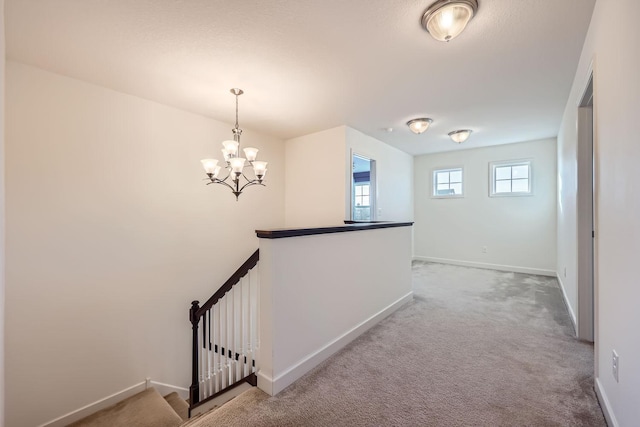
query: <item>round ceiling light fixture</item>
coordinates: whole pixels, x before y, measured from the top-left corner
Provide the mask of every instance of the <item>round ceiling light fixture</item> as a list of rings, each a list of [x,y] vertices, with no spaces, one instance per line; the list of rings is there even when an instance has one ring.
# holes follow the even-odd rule
[[[464,129],[466,130],[461,130],[453,131],[448,134],[453,141],[457,143],[461,143],[466,141],[472,132],[472,130]]]
[[[478,0],[439,0],[429,6],[423,15],[421,22],[423,27],[435,40],[447,42],[456,37],[464,30],[468,23],[474,16],[478,8]]]
[[[416,118],[418,119],[413,119],[407,122],[408,127],[413,133],[417,134],[421,134],[427,130],[429,126],[433,121],[432,119],[428,118]]]

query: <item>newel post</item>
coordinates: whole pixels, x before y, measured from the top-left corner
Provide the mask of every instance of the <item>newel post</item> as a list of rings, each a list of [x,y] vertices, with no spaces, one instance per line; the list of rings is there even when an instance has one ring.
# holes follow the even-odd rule
[[[199,380],[198,357],[199,348],[198,347],[198,329],[199,319],[197,316],[197,312],[199,309],[199,301],[193,301],[189,312],[192,325],[192,382],[189,391],[190,407],[199,402]]]

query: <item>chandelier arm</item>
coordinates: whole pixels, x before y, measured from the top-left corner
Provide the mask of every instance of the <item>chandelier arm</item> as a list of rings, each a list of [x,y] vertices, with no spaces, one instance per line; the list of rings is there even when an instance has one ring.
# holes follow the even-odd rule
[[[244,173],[243,171],[242,176],[247,182],[257,181],[257,177],[256,179],[251,179],[247,178],[245,174]]]
[[[234,192],[236,191],[236,189],[232,187],[232,186],[225,182],[216,178],[210,182],[206,184],[208,185],[211,184],[220,184],[225,186],[229,188]]]
[[[239,192],[242,192],[246,187],[255,185],[259,185],[266,186],[263,183],[256,179],[248,182],[239,189]]]
[[[215,178],[222,182],[225,182],[226,184],[226,180],[231,176],[231,172],[227,169],[228,173],[226,177],[222,179]]]

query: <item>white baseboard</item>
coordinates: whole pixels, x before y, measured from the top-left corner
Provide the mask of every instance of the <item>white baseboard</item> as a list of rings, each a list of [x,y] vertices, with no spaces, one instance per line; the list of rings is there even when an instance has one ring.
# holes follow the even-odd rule
[[[108,407],[145,390],[150,387],[154,387],[163,396],[175,391],[182,397],[188,399],[188,389],[157,382],[148,379],[133,385],[125,389],[112,394],[43,424],[37,427],[63,427],[67,425]]]
[[[601,383],[597,377],[595,380],[595,390],[601,407],[607,423],[609,427],[619,427],[619,424],[611,408],[611,405],[605,393]]]
[[[477,268],[512,272],[529,274],[549,276],[555,277],[557,273],[553,270],[549,270],[527,267],[505,265],[468,261],[432,257],[414,256],[413,259],[416,260],[454,265]]]
[[[413,299],[413,292],[410,292],[362,322],[340,336],[315,352],[309,355],[279,375],[274,379],[260,372],[257,373],[258,383],[258,387],[270,395],[275,395],[294,382],[315,367],[348,344],[360,335],[405,304]]]
[[[559,283],[565,305],[570,315],[571,320],[573,325],[574,332],[577,337],[577,318],[573,309],[569,301],[566,293],[564,284],[559,274],[556,272],[556,277]]]

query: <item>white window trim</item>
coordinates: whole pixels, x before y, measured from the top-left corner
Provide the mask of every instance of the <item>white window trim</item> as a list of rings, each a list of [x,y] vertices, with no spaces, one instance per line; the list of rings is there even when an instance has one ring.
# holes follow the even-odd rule
[[[534,175],[533,168],[533,159],[518,159],[514,160],[493,161],[489,163],[489,197],[525,197],[534,195],[533,176]],[[495,193],[495,171],[496,167],[507,166],[520,166],[522,165],[528,165],[529,167],[528,185],[529,191],[524,192]]]
[[[449,167],[441,167],[433,168],[431,172],[431,182],[430,197],[436,199],[445,199],[460,198],[464,198],[465,190],[465,181],[464,166],[451,166]],[[451,171],[453,170],[460,170],[462,176],[461,180],[462,192],[461,194],[445,195],[436,195],[436,173],[444,171]]]
[[[371,186],[370,181],[368,182],[358,183],[354,184],[353,188],[354,194],[354,204],[356,199],[357,200],[358,196],[356,193],[356,187],[361,186],[361,187],[368,186],[369,188],[369,194],[365,197],[369,197],[369,204],[367,205],[353,206],[355,207],[362,208],[366,208],[370,209],[371,203]],[[364,195],[359,196],[364,198]]]

